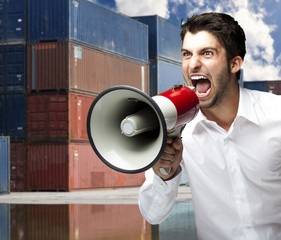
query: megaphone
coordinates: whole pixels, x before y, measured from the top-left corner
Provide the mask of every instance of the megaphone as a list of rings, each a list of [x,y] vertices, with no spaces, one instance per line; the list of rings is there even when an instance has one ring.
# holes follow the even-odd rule
[[[177,85],[172,88],[158,95],[151,97],[136,88],[128,86],[117,86],[109,88],[99,94],[92,103],[89,110],[87,118],[87,131],[90,143],[94,151],[97,155],[106,165],[115,170],[124,173],[138,173],[146,170],[152,167],[160,158],[164,150],[168,136],[179,136],[182,128],[197,115],[199,108],[199,102],[197,96],[191,87]],[[163,174],[167,175],[169,170],[163,169]]]

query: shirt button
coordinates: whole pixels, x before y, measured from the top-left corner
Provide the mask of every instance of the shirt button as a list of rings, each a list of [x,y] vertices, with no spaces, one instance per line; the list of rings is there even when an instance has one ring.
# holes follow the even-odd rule
[[[232,172],[235,172],[237,169],[238,168],[234,166],[231,168]]]
[[[159,206],[157,202],[156,202],[153,204],[154,208],[158,208],[158,206]]]

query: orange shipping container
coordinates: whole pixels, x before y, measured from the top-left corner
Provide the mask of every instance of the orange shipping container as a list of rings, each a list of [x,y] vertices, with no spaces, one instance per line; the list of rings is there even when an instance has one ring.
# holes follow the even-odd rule
[[[127,85],[135,87],[149,94],[149,65],[139,63],[107,53],[82,45],[71,42],[50,42],[46,43],[27,44],[27,73],[27,92],[34,91],[58,89],[89,92],[97,94],[110,87],[117,85]]]
[[[28,144],[27,157],[27,190],[59,190],[66,191],[102,188],[140,186],[144,180],[144,173],[133,174],[125,174],[117,172],[108,167],[97,157],[89,143],[61,142],[36,142]]]
[[[42,92],[44,93],[35,93],[28,95],[27,100],[27,136],[29,141],[38,141],[36,140],[44,141],[61,140],[65,141],[70,140],[84,140],[88,141],[87,129],[86,124],[87,116],[90,106],[96,97],[84,94],[76,93]]]

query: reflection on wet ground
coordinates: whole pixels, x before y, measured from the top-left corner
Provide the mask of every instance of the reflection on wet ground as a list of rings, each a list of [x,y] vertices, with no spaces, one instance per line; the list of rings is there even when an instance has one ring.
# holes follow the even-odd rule
[[[0,204],[0,239],[7,240],[89,240],[138,240],[166,240],[171,239],[176,240],[189,239],[193,240],[197,239],[193,210],[193,205],[189,203],[179,203],[175,205],[169,217],[159,225],[151,225],[142,218],[137,205],[119,204],[109,204],[105,205],[91,204],[38,205],[32,204]]]

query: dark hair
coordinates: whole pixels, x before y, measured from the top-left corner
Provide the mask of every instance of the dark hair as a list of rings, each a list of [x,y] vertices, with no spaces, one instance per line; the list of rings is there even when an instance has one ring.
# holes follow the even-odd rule
[[[246,39],[244,31],[235,19],[229,15],[222,13],[206,13],[199,15],[195,15],[190,18],[188,18],[186,22],[181,25],[181,38],[183,42],[184,37],[187,32],[196,33],[200,31],[207,31],[212,34],[216,36],[219,41],[226,50],[227,56],[228,61],[236,56],[240,56],[243,60],[246,53],[246,47],[245,43]],[[236,75],[237,80],[241,79],[240,78],[240,70]]]

